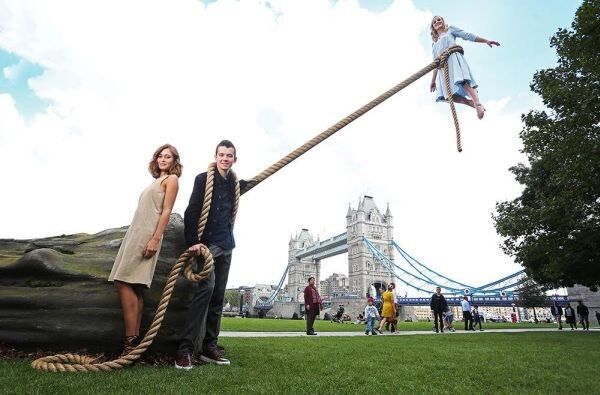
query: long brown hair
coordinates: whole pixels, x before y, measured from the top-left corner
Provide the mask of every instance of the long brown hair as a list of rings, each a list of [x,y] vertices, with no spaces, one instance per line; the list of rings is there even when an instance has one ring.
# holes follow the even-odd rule
[[[169,175],[174,174],[180,177],[182,173],[183,166],[180,162],[180,158],[177,149],[173,146],[169,144],[164,144],[157,149],[154,153],[150,162],[149,161],[148,169],[151,174],[154,178],[159,178],[161,173],[157,162],[157,158],[163,150],[168,148],[171,152],[173,156],[174,160],[172,165],[168,172]]]
[[[444,31],[446,31],[448,30],[448,26],[444,18],[440,16],[435,16],[432,19],[431,23],[430,21],[430,34],[433,42],[437,42],[439,36],[438,32],[434,29],[433,24],[433,20],[437,18],[438,17],[442,19],[444,26]]]

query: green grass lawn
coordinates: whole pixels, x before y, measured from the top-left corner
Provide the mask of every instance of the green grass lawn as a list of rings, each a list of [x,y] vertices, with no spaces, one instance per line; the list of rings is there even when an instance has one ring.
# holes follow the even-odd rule
[[[590,393],[595,391],[600,363],[600,331],[555,332],[449,334],[427,336],[315,337],[283,338],[221,338],[220,343],[226,347],[226,356],[232,360],[231,366],[196,366],[192,371],[179,371],[170,366],[139,365],[110,373],[47,373],[33,370],[27,361],[0,361],[0,393],[120,394],[124,393],[147,394],[261,393],[270,394],[353,394],[384,393],[464,393],[466,388],[475,393]]]
[[[263,332],[301,332],[306,330],[306,321],[300,320],[283,320],[248,318],[241,318],[223,317],[221,327],[222,331]],[[317,332],[332,332],[365,331],[365,325],[355,325],[347,322],[342,324],[328,322],[330,321],[317,320],[314,325]],[[517,324],[507,323],[490,323],[483,323],[484,329],[503,329],[556,327],[556,324],[539,324],[521,323]],[[399,326],[399,331],[431,331],[434,322],[401,322]],[[459,330],[464,327],[463,322],[455,322],[455,327]]]

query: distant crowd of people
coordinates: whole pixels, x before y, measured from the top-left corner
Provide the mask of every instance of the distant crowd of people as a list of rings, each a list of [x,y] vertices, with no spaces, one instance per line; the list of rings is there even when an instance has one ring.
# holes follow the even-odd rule
[[[565,315],[565,323],[570,325],[571,330],[577,330],[577,316],[579,316],[579,322],[584,330],[589,330],[589,308],[580,300],[575,310],[568,302],[564,310],[555,300],[551,308],[551,313],[557,324],[559,330],[563,330],[562,321],[562,316]],[[595,314],[600,326],[600,312],[596,311]]]
[[[441,291],[441,287],[436,287],[436,291],[431,298],[430,307],[434,320],[433,330],[437,333],[443,333],[445,329],[455,333],[454,323],[454,315],[445,298]],[[467,296],[464,296],[461,302],[461,308],[463,316],[464,328],[467,331],[475,331],[475,327],[479,325],[479,330],[483,332],[483,317],[479,311],[479,307],[476,305],[471,306]]]
[[[393,334],[398,333],[398,323],[399,311],[394,293],[395,283],[390,283],[386,290],[380,293],[377,299],[369,296],[363,313],[359,314],[353,324],[365,324],[365,335],[372,335],[383,334],[387,331]],[[430,297],[430,308],[434,323],[432,330],[436,333],[455,332],[454,321],[454,314],[442,292],[441,287],[436,287],[436,292]],[[573,330],[577,329],[577,315],[584,330],[589,330],[589,308],[580,300],[575,310],[568,302],[564,310],[555,300],[551,308],[551,312],[558,325],[558,329],[562,331],[562,316],[565,315],[565,321]],[[304,292],[307,327],[307,335],[316,335],[313,327],[315,318],[323,307],[321,298],[315,285],[315,280],[312,276]],[[479,311],[479,306],[471,303],[468,296],[463,296],[460,307],[465,331],[483,331],[484,315]],[[332,322],[342,322],[344,314],[343,304],[339,306],[338,313],[334,316],[329,316]],[[600,312],[596,311],[596,316],[600,325]]]

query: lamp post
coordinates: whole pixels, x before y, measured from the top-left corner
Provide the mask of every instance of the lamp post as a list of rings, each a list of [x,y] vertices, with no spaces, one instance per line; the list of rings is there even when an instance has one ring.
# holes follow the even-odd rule
[[[241,316],[243,316],[243,300],[245,291],[242,289],[239,290],[240,296],[239,314]]]

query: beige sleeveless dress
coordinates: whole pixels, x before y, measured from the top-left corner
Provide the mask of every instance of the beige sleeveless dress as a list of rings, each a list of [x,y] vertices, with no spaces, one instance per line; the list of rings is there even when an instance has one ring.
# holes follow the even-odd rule
[[[162,183],[169,175],[157,179],[147,188],[143,191],[139,199],[138,206],[131,223],[123,239],[108,280],[112,281],[117,280],[132,284],[142,284],[150,288],[162,243],[162,236],[157,251],[152,257],[147,259],[142,256],[144,248],[155,232],[162,211],[165,194],[161,187]]]

